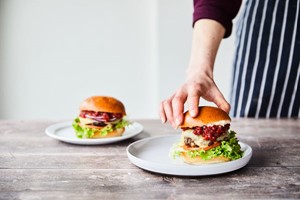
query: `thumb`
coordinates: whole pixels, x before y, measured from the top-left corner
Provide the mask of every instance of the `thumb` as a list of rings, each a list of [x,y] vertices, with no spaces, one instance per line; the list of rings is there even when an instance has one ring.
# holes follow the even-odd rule
[[[217,106],[218,107],[223,110],[227,113],[229,113],[229,112],[231,108],[230,104],[227,102],[223,95],[217,87],[218,86],[214,87],[213,91],[212,92],[211,98],[212,102],[216,104]]]

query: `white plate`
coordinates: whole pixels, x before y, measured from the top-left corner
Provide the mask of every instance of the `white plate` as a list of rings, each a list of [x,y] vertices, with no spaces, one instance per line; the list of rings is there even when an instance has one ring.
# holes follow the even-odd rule
[[[107,144],[116,142],[124,140],[133,137],[137,135],[143,130],[143,126],[140,124],[136,122],[134,122],[127,127],[126,126],[125,131],[122,136],[118,137],[107,138],[93,139],[83,139],[77,138],[74,131],[72,126],[72,122],[63,122],[65,123],[60,123],[49,126],[45,131],[47,135],[55,139],[65,142],[75,144],[86,145],[90,145]]]
[[[146,138],[135,142],[131,144],[127,147],[127,155],[131,162],[135,165],[143,169],[154,172],[159,173],[171,175],[186,176],[199,176],[219,174],[228,172],[236,170],[245,166],[249,161],[252,155],[252,148],[248,145],[244,143],[239,142],[244,153],[242,158],[236,160],[223,163],[212,164],[198,165],[190,165],[178,160],[178,159],[175,160],[169,157],[169,152],[173,144],[180,141],[180,135],[173,135],[169,136],[165,136]]]

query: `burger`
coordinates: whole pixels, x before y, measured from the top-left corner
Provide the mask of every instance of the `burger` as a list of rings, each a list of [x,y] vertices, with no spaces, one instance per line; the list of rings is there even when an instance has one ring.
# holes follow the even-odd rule
[[[78,138],[104,138],[121,136],[125,132],[125,127],[129,125],[129,121],[125,120],[126,113],[125,108],[122,102],[112,97],[106,96],[93,96],[86,99],[81,103],[80,108],[80,113],[78,117],[74,121],[72,125]]]
[[[171,150],[171,154],[173,158],[180,157],[185,162],[189,164],[196,164],[194,165],[203,164],[218,163],[225,162],[238,159],[242,157],[243,153],[236,137],[236,133],[230,129],[230,124],[231,120],[227,113],[222,110],[215,107],[205,106],[197,108],[199,109],[198,116],[194,118],[190,115],[189,111],[184,113],[184,122],[180,127],[182,130],[180,142],[176,144],[174,144]]]

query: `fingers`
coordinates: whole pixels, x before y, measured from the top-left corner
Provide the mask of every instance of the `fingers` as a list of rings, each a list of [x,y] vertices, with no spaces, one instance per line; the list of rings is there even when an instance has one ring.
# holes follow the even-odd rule
[[[163,101],[161,105],[161,114],[160,114],[162,122],[165,123],[167,121],[169,121],[174,127],[173,113],[172,104],[170,99]]]
[[[187,98],[187,94],[184,92],[182,91],[178,91],[180,92],[177,92],[172,100],[173,115],[174,123],[175,129],[183,123],[183,116],[184,108],[184,104]]]
[[[196,117],[198,114],[198,109],[199,101],[201,94],[200,90],[197,90],[193,88],[192,88],[190,89],[189,90],[187,100],[189,112],[192,117]]]
[[[202,92],[198,91],[200,87],[197,86],[197,84],[185,84],[177,90],[177,92],[168,99],[163,101],[160,106],[160,116],[162,123],[169,121],[174,128],[178,128],[183,122],[184,105],[186,101],[187,101],[189,105],[189,109],[192,113],[192,117],[196,117],[198,114],[198,108],[199,100],[201,93]]]
[[[160,117],[163,124],[167,121],[175,128],[176,128],[183,123],[184,104],[187,102],[189,111],[192,117],[196,117],[198,114],[198,108],[200,96],[207,100],[214,103],[221,109],[228,113],[229,113],[230,109],[230,104],[226,101],[224,97],[212,79],[210,80],[205,80],[204,83],[187,83],[180,87],[178,91],[168,99],[163,101],[160,106]]]
[[[177,92],[168,99],[163,101],[160,106],[160,116],[162,123],[165,123],[167,120],[175,128],[182,124],[183,120],[184,104],[187,98],[187,95],[185,91],[180,89]]]
[[[162,123],[166,123],[167,120],[166,115],[164,110],[163,101],[160,105],[160,115],[161,121]]]
[[[160,106],[160,116],[162,123],[166,123],[164,122],[169,121],[174,128],[175,126],[175,125],[173,117],[172,98],[173,99],[175,95],[172,95],[170,98],[163,101]]]

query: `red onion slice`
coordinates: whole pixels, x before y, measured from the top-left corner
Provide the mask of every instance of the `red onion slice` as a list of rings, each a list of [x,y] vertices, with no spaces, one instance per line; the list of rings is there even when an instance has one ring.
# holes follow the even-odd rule
[[[101,122],[107,122],[103,116],[93,116],[86,114],[85,117],[88,118]],[[115,117],[111,117],[113,118],[110,118],[108,122],[112,122],[117,120],[119,119]]]

